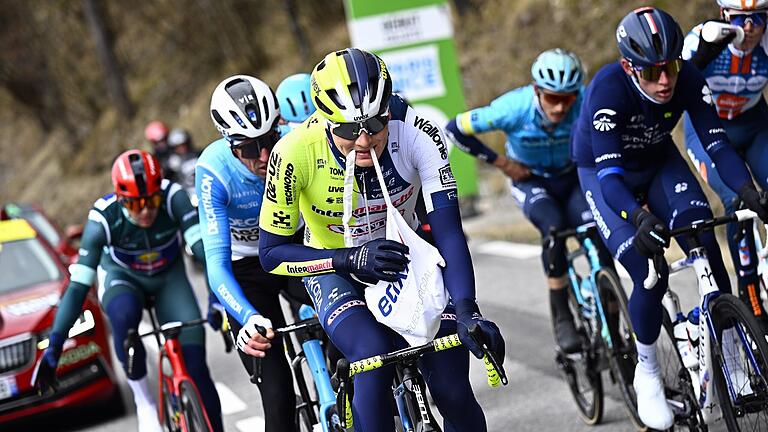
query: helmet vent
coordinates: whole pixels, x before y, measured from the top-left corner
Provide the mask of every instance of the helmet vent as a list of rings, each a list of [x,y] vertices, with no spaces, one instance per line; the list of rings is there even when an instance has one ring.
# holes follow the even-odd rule
[[[342,103],[341,99],[335,89],[328,89],[326,92],[329,97],[339,108],[344,109],[348,108]],[[357,106],[359,103],[359,99],[357,91],[357,84],[350,84],[350,92],[352,96],[353,101]]]
[[[212,116],[218,125],[224,129],[229,129],[230,127],[226,121],[221,117],[217,110],[212,110],[211,113]]]
[[[293,116],[297,116],[298,115],[296,110],[291,99],[287,99],[286,101],[290,109]],[[302,97],[306,103],[306,100],[303,93],[302,92]]]
[[[333,111],[324,104],[322,102],[318,97],[315,97],[314,100],[315,106],[329,116],[333,116]]]
[[[645,52],[641,46],[635,40],[630,38],[631,39],[629,39],[632,50],[639,54],[642,58],[647,56]]]
[[[262,105],[263,111],[266,115],[267,118],[269,115],[269,106],[268,101],[266,97],[263,97],[262,100]],[[277,104],[275,100],[275,105],[277,105]]]
[[[248,119],[253,126],[257,129],[261,127],[262,121],[261,113],[257,105],[251,104],[245,105],[245,112],[248,117]]]
[[[242,128],[246,128],[245,122],[242,119],[236,112],[230,110],[229,112],[230,114],[237,122]]]
[[[326,66],[325,59],[324,59],[316,66],[316,70],[318,71],[322,70]]]
[[[652,35],[652,43],[655,51],[658,56],[658,57],[663,58],[664,54],[663,41],[662,43],[661,36],[657,33]]]

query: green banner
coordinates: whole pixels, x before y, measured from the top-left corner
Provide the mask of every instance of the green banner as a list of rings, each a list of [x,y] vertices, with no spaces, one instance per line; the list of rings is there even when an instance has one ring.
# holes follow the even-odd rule
[[[406,98],[416,111],[443,127],[449,119],[466,109],[453,34],[450,9],[446,0],[392,0],[382,1],[360,0],[345,0],[348,24],[352,46],[377,53],[385,61],[393,79],[393,90]],[[478,195],[476,159],[460,150],[451,148],[449,158],[458,186],[460,196],[464,197]]]

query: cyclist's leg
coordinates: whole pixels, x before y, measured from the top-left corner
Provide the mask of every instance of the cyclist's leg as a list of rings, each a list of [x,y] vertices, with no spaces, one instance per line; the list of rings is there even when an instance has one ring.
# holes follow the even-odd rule
[[[482,432],[487,430],[486,420],[483,412],[473,392],[469,379],[469,352],[466,347],[460,346],[443,352],[426,354],[420,361],[419,366],[439,411],[444,419],[444,432],[473,431]],[[456,333],[457,329],[455,313],[451,304],[443,315],[437,338]]]
[[[578,182],[578,177],[575,177],[571,183],[570,193],[566,202],[566,212],[568,225],[574,228],[586,223],[594,220],[592,213]],[[613,257],[601,238],[594,238],[593,242],[598,252],[598,255],[602,264],[615,270]]]
[[[666,401],[663,384],[660,377],[661,373],[656,357],[655,342],[660,332],[663,314],[661,301],[667,288],[668,270],[665,261],[659,270],[660,279],[652,289],[645,289],[642,284],[648,273],[648,260],[637,251],[633,244],[636,228],[627,221],[620,218],[608,205],[604,200],[602,190],[594,168],[579,168],[579,179],[587,201],[602,237],[607,248],[628,272],[633,282],[633,288],[629,303],[629,314],[635,331],[638,360],[633,384],[637,394],[638,412],[642,422],[656,429],[667,429],[673,424],[674,416]],[[631,183],[635,179],[624,179]]]
[[[304,282],[313,300],[320,322],[331,340],[350,362],[391,351],[398,347],[394,333],[383,325],[377,322],[366,306],[361,293],[362,289],[355,286],[347,279],[335,274],[317,276],[304,278]],[[390,392],[394,369],[392,365],[354,376],[354,395],[352,403],[355,430],[363,432],[389,432],[395,429],[391,408],[392,396]]]
[[[556,343],[564,352],[574,352],[579,350],[581,346],[581,341],[573,323],[573,318],[568,304],[567,279],[565,275],[567,267],[565,239],[557,239],[550,250],[543,248],[541,256],[542,264],[547,277],[549,289],[550,309]],[[514,183],[512,190],[513,197],[522,208],[525,215],[536,227],[543,239],[547,237],[551,229],[560,230],[566,227],[566,216],[555,194],[557,185],[547,179],[535,176],[526,181]]]
[[[663,221],[669,221],[670,228],[675,228],[687,225],[697,220],[712,217],[712,213],[706,198],[695,177],[686,164],[682,157],[676,152],[672,152],[650,184],[648,195],[648,205],[650,210]],[[730,282],[714,232],[710,230],[699,234],[699,239],[705,248],[709,259],[709,263],[716,282],[722,292],[731,292]],[[683,236],[675,239],[686,253],[691,249]]]
[[[295,431],[296,400],[291,369],[284,353],[282,335],[272,340],[272,347],[261,360],[262,374],[262,383],[259,388],[265,417],[265,432]],[[279,300],[279,292],[286,287],[289,278],[268,273],[263,270],[257,257],[249,257],[233,262],[233,274],[243,290],[245,296],[258,312],[270,320],[275,328],[286,326],[286,321]],[[254,358],[237,349],[239,357],[249,375],[253,374]],[[234,317],[228,315],[232,333],[236,336],[242,327]]]
[[[105,258],[101,260],[101,265],[98,270],[99,287],[99,295],[102,306],[110,322],[115,353],[122,365],[126,373],[136,407],[140,431],[162,431],[157,414],[157,405],[148,383],[145,346],[139,340],[135,347],[133,366],[129,372],[126,362],[127,356],[123,345],[130,329],[136,330],[142,317],[144,297],[137,281],[110,260]]]
[[[189,321],[201,318],[199,306],[186,275],[182,259],[177,259],[175,264],[160,275],[154,276],[147,282],[152,284],[150,288],[155,297],[155,308],[158,320],[161,324],[171,321]],[[223,431],[223,426],[221,415],[221,406],[219,397],[206,362],[205,349],[205,331],[203,325],[183,329],[180,334],[179,340],[188,374],[195,383],[197,387],[214,431]]]

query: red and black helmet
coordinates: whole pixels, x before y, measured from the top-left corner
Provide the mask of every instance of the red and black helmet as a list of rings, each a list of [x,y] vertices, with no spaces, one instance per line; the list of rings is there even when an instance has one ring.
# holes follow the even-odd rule
[[[161,184],[163,177],[162,169],[156,157],[145,151],[141,150],[128,150],[119,155],[113,165],[111,173],[112,181],[116,193],[118,197],[127,198],[136,198],[152,196],[161,190]]]

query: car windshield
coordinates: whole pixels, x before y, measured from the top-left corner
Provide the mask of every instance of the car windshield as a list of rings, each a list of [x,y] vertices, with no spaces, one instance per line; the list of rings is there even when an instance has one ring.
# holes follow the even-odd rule
[[[38,233],[43,236],[50,245],[54,247],[58,246],[61,240],[60,236],[56,229],[43,215],[36,211],[24,211],[21,215],[21,217],[30,222]]]
[[[0,290],[0,294],[30,286],[60,279],[61,273],[53,258],[37,239],[27,239],[23,240],[0,243]]]

